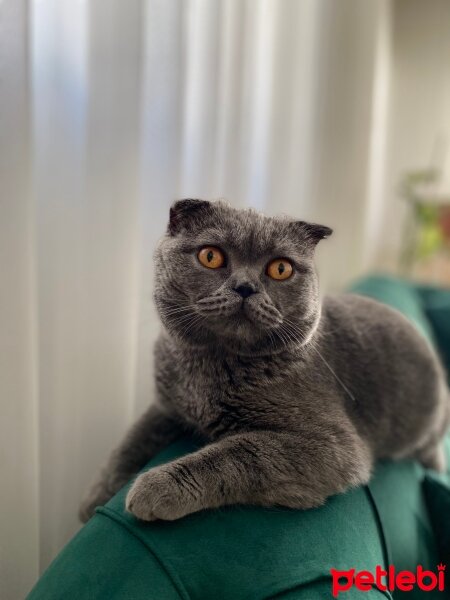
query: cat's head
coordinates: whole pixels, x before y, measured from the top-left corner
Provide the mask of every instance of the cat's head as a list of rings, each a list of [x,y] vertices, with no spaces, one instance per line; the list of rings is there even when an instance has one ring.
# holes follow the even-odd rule
[[[155,301],[163,323],[171,333],[194,345],[208,345],[241,353],[260,353],[277,351],[288,345],[306,343],[316,328],[320,312],[317,277],[313,261],[314,249],[318,242],[333,232],[328,227],[284,218],[267,217],[253,210],[236,210],[225,203],[188,199],[176,202],[171,209],[167,234],[161,241],[155,253],[156,280]]]

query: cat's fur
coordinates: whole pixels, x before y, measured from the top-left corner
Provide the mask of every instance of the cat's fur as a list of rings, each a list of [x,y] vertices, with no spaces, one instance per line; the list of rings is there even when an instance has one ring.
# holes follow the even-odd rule
[[[269,218],[251,210],[236,210],[225,204],[185,199],[172,206],[168,231],[156,250],[156,304],[165,327],[156,344],[157,402],[140,418],[114,453],[79,511],[83,521],[133,477],[154,454],[188,429],[201,434],[209,443],[194,453],[144,472],[136,479],[126,498],[126,508],[142,520],[175,519],[202,509],[237,503],[283,506],[304,509],[322,504],[328,496],[368,482],[375,459],[414,457],[430,468],[444,469],[444,455],[440,443],[449,421],[449,397],[442,369],[431,347],[401,314],[377,302],[353,295],[328,297],[320,304],[313,255],[317,242],[331,233],[328,228],[281,218]],[[227,256],[226,266],[215,270],[202,267],[196,255],[203,245],[219,246]],[[273,281],[265,272],[269,260],[285,256],[294,262],[295,272],[289,280]],[[235,290],[239,285],[248,284],[257,292],[244,299]]]

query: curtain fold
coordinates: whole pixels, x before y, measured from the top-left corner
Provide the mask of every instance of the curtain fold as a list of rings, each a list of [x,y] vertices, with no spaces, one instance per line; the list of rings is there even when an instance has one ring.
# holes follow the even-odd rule
[[[152,303],[152,250],[165,229],[170,203],[177,197],[228,198],[235,206],[253,206],[271,214],[284,213],[329,224],[337,229],[333,248],[319,250],[323,289],[338,289],[368,266],[374,240],[367,236],[368,216],[380,200],[371,174],[380,169],[383,139],[373,142],[373,125],[383,128],[388,72],[378,66],[387,49],[390,0],[374,2],[318,0],[95,0],[4,0],[0,5],[0,189],[1,328],[7,333],[1,337],[1,469],[6,478],[0,540],[0,596],[6,600],[23,597],[38,574],[78,528],[77,508],[82,491],[130,422],[153,399],[152,346],[159,327]]]
[[[39,572],[39,539],[40,531],[38,485],[39,480],[37,382],[38,371],[37,340],[37,303],[35,269],[34,208],[30,195],[30,120],[28,42],[29,13],[26,2],[14,2],[0,5],[0,279],[0,471],[1,475],[0,496],[0,596],[8,600],[19,597],[33,582]]]

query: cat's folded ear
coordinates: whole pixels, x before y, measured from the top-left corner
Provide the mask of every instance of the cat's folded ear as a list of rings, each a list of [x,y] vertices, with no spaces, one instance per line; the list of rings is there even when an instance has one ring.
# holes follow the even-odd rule
[[[212,208],[212,206],[210,202],[204,200],[194,199],[184,199],[176,201],[171,207],[168,228],[168,233],[173,236],[184,230],[188,230],[206,214],[210,212]]]
[[[309,223],[304,221],[298,221],[293,223],[296,230],[301,236],[304,239],[315,246],[320,240],[328,238],[333,232],[333,230],[326,226],[313,223]]]

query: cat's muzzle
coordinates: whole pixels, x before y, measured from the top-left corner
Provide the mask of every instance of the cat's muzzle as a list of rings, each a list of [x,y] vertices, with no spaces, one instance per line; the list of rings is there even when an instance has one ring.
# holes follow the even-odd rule
[[[196,304],[196,309],[202,316],[214,318],[227,317],[244,317],[252,324],[261,326],[269,329],[280,325],[283,321],[282,315],[265,293],[253,293],[245,298],[240,294],[230,290],[228,293],[216,294],[200,299]]]

